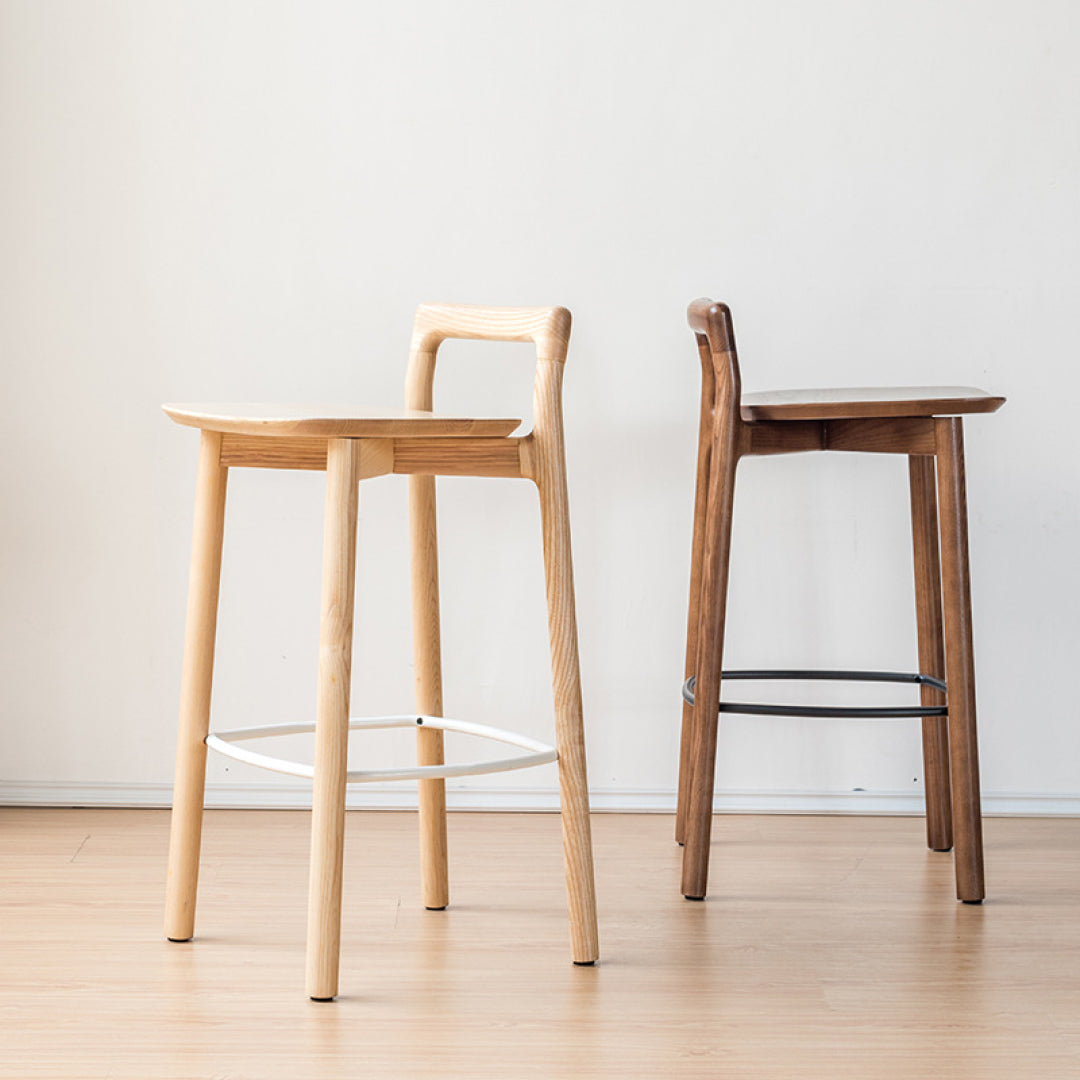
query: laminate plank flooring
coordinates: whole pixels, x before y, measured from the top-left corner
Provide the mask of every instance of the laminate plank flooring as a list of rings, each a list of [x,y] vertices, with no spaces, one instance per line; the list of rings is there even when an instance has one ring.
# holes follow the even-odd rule
[[[438,914],[421,907],[415,817],[406,813],[348,813],[340,999],[326,1005],[303,996],[309,814],[299,812],[208,811],[195,941],[170,945],[161,934],[168,821],[167,811],[0,809],[0,1077],[22,1080],[315,1080],[362,1077],[565,1078],[955,1078],[1080,1078],[1080,820],[987,819],[989,901],[980,907],[955,903],[951,857],[925,851],[917,818],[721,816],[714,823],[712,892],[706,903],[688,903],[679,894],[680,856],[667,815],[595,815],[602,962],[593,969],[570,965],[558,817],[540,814],[451,814],[451,908]]]

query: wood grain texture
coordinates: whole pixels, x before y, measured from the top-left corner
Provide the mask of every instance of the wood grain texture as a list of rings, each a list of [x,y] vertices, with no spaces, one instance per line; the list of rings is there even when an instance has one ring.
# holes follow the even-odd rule
[[[176,765],[167,880],[165,930],[167,939],[184,942],[193,936],[198,883],[207,747],[204,742],[209,728],[228,469],[220,463],[221,435],[204,431],[200,440],[185,636]]]
[[[701,396],[699,412],[698,446],[694,496],[694,503],[684,675],[684,681],[696,672],[702,568],[712,451],[713,415],[715,404],[715,376],[707,338],[700,333],[697,338],[701,363]],[[689,799],[694,721],[694,707],[683,701],[682,712],[675,839],[679,844],[684,843]]]
[[[562,307],[489,307],[463,304],[425,303],[418,307],[414,323],[412,347],[414,353],[432,353],[445,339],[470,339],[513,342],[532,342],[539,347],[543,344],[546,354],[553,357],[559,354],[565,360],[569,342],[571,319],[569,311]]]
[[[501,437],[497,438],[449,437],[424,438],[407,436],[395,438],[365,438],[360,477],[365,479],[389,473],[519,478],[523,475],[521,469],[521,443],[527,439]],[[221,460],[226,466],[280,469],[325,470],[327,439],[318,437],[262,436],[223,434]]]
[[[937,475],[946,674],[948,693],[950,762],[957,898],[973,904],[985,898],[984,868],[975,703],[975,681],[968,548],[966,493],[962,420],[958,418],[937,419]]]
[[[336,404],[222,403],[166,404],[163,410],[178,424],[240,435],[339,438],[441,437],[507,436],[520,425],[521,419],[441,416],[430,411],[413,409],[386,409]]]
[[[687,308],[687,323],[698,337],[706,340],[712,354],[735,353],[736,349],[730,310],[726,304],[702,297],[692,301]],[[737,362],[734,369],[737,377]]]
[[[935,453],[935,438],[933,420],[929,418],[893,417],[879,418],[836,419],[823,422],[825,441],[824,450],[843,451],[926,455]]]
[[[718,725],[717,703],[720,695],[735,479],[742,438],[739,404],[738,364],[728,311],[724,311],[725,334],[706,340],[714,370],[715,401],[712,420],[711,453],[701,559],[699,617],[696,657],[696,698],[702,707],[695,707],[689,760],[690,769],[684,837],[682,892],[689,899],[703,899],[707,892]],[[717,344],[727,346],[723,351],[717,350]]]
[[[1080,993],[1075,970],[1080,931],[1080,856],[1076,820],[988,818],[985,836],[1001,903],[954,904],[951,858],[925,850],[922,822],[910,817],[717,816],[714,831],[725,869],[706,904],[687,904],[678,897],[680,850],[671,843],[672,815],[594,815],[596,866],[604,916],[604,961],[591,969],[567,965],[558,815],[451,813],[456,861],[455,907],[440,915],[423,911],[417,866],[401,854],[415,843],[414,814],[358,811],[346,814],[346,888],[341,994],[333,1007],[310,1004],[302,994],[309,814],[298,811],[207,811],[198,940],[185,946],[160,940],[160,887],[169,811],[0,809],[1,948],[2,1080],[240,1080],[503,1080],[532,1077],[554,1080],[930,1080],[1075,1080],[1080,1073]]]
[[[429,716],[443,716],[438,552],[435,477],[423,475],[409,477],[409,510],[415,698],[416,712]],[[445,783],[443,779],[419,780],[419,803],[418,807],[423,904],[427,909],[440,910],[449,905],[449,894]],[[418,765],[438,765],[444,762],[444,739],[442,730],[422,726],[417,732]]]
[[[562,418],[561,389],[564,357],[554,357],[539,342],[534,407],[534,477],[540,502],[552,672],[566,881],[570,919],[571,955],[575,964],[591,964],[599,958],[599,946],[581,685]],[[548,348],[559,348],[557,341]]]
[[[919,672],[942,679],[946,678],[942,613],[942,597],[934,457],[923,455],[909,457],[909,482],[913,543]],[[927,843],[932,850],[946,851],[952,848],[952,828],[948,724],[947,717],[925,717],[922,721],[922,738],[926,802]],[[919,689],[923,706],[940,706],[946,704],[946,695],[933,687],[922,685]]]
[[[280,469],[326,470],[328,439],[316,437],[283,437],[222,434],[221,462],[230,467],[246,467]],[[390,474],[394,469],[395,440],[390,438],[359,439],[361,457],[359,478],[364,479]]]
[[[327,439],[315,436],[301,437],[247,435],[224,433],[222,437],[221,462],[230,467],[240,467],[326,471]]]
[[[411,475],[409,481],[409,510],[415,703],[417,710],[432,715],[443,715],[436,498],[435,475]],[[444,779],[419,782],[418,805],[422,897],[425,908],[439,910],[449,905],[449,871]],[[433,385],[439,340],[427,340],[421,326],[429,328],[436,319],[435,313],[422,306],[415,317],[406,377],[405,402],[409,409],[429,410],[433,409]],[[418,471],[410,468],[409,450],[404,447],[400,460],[403,472],[420,472],[429,464],[434,472],[449,458],[444,443],[426,443],[410,461],[422,467]],[[417,732],[418,764],[437,765],[445,761],[443,732],[427,728]]]
[[[830,388],[788,390],[748,393],[741,398],[742,418],[747,421],[760,420],[831,419],[885,417],[920,417],[995,412],[1006,400],[972,387],[936,387]]]
[[[871,417],[826,420],[808,420],[788,419],[743,421],[740,453],[748,455],[762,455],[824,451],[887,453],[910,455],[935,454],[935,433],[933,417]]]
[[[518,438],[476,439],[471,438],[451,439],[410,438],[395,440],[393,471],[399,474],[420,474],[518,478],[522,477],[520,444],[527,440]]]
[[[825,421],[797,421],[759,421],[742,424],[741,453],[754,456],[821,451],[826,448]]]
[[[318,674],[308,914],[307,993],[313,1000],[332,1000],[338,991],[341,919],[344,829],[354,607],[360,444],[356,439],[331,440],[328,452]]]

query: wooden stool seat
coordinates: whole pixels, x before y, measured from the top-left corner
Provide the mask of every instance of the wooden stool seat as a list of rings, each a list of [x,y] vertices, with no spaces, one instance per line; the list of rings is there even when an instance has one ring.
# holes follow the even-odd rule
[[[373,408],[362,406],[315,404],[234,404],[165,404],[162,409],[177,423],[206,430],[254,436],[344,438],[493,437],[507,436],[521,424],[521,419],[446,416],[423,410]]]
[[[702,381],[676,838],[684,844],[682,892],[689,899],[704,899],[707,889],[718,722],[720,712],[817,717],[921,717],[926,791],[928,845],[936,851],[954,848],[957,898],[976,904],[985,896],[978,769],[962,415],[997,411],[1005,399],[970,387],[922,387],[789,390],[744,395],[731,315],[727,306],[703,298],[689,305],[688,321],[696,336],[702,368]],[[918,673],[781,670],[724,671],[722,667],[735,479],[741,457],[815,451],[890,453],[907,455],[915,572]],[[777,678],[907,682],[919,685],[921,705],[899,708],[772,705],[726,701],[720,694],[724,680]]]
[[[925,387],[800,389],[746,393],[741,396],[741,418],[748,422],[759,420],[810,420],[900,417],[926,417],[995,412],[1004,402],[1005,398],[990,395],[976,387]]]
[[[423,906],[440,911],[449,904],[445,778],[520,768],[558,761],[572,961],[587,966],[599,958],[564,449],[561,387],[570,331],[570,313],[564,308],[491,308],[422,304],[416,315],[406,382],[406,410],[330,405],[205,404],[164,406],[172,420],[201,430],[166,907],[166,937],[184,942],[193,936],[207,749],[265,768],[313,779],[312,850],[308,904],[307,991],[312,1000],[331,1000],[338,992],[346,784],[407,777],[418,781]],[[531,479],[539,494],[555,713],[555,748],[511,732],[447,717],[443,714],[435,482],[438,474]],[[236,467],[326,471],[326,491],[318,681],[314,721],[210,733],[209,720],[227,476]],[[415,711],[401,715],[365,718],[349,717],[359,483],[389,473],[408,475],[412,585]],[[532,431],[514,437],[519,419],[445,416],[432,412],[434,370],[440,344],[447,338],[532,342],[537,350]],[[417,767],[394,770],[348,770],[348,731],[411,726],[417,731]],[[446,764],[443,731],[496,740],[527,752],[510,758]],[[316,737],[313,766],[243,749],[249,739],[312,731]]]

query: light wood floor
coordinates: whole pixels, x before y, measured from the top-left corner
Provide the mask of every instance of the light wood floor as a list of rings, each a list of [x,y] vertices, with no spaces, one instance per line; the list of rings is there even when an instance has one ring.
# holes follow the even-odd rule
[[[341,998],[333,1004],[311,1004],[303,992],[308,815],[304,812],[208,812],[196,941],[169,945],[161,936],[168,818],[163,811],[0,809],[0,1077],[256,1080],[380,1077],[578,1077],[899,1078],[1080,1078],[1080,820],[987,820],[989,901],[980,908],[954,902],[951,859],[923,849],[921,820],[900,818],[720,817],[714,830],[713,895],[706,903],[686,903],[679,894],[679,857],[669,816],[595,816],[602,962],[593,969],[569,964],[558,821],[554,815],[452,815],[451,827],[452,909],[436,914],[420,908],[414,819],[408,814],[351,813],[348,819]]]

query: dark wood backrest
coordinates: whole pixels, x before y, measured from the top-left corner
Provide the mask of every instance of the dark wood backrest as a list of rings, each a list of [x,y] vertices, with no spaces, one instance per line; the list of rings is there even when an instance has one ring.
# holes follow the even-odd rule
[[[741,379],[731,313],[727,305],[705,298],[692,301],[687,310],[687,319],[696,336],[703,370],[703,401],[712,398],[714,409],[723,414],[735,429],[739,425],[740,415]]]

